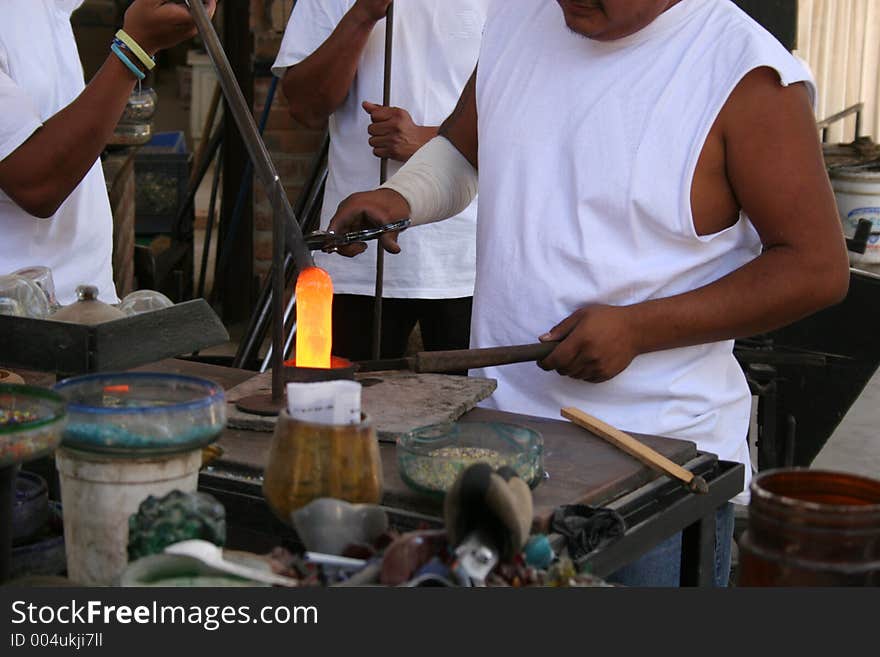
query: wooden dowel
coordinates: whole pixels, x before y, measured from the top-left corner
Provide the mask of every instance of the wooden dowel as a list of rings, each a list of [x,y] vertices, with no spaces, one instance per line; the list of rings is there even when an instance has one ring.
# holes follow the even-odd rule
[[[561,415],[581,427],[600,437],[659,472],[680,480],[693,491],[699,493],[705,493],[709,491],[705,481],[700,477],[682,467],[626,433],[576,408],[568,407],[561,410]]]

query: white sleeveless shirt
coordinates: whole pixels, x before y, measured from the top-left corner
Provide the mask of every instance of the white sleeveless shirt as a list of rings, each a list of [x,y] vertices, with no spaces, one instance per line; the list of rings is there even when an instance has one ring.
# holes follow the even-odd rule
[[[710,236],[696,235],[691,210],[691,186],[696,165],[711,127],[733,89],[750,70],[765,66],[775,68],[783,85],[809,80],[809,73],[772,36],[728,0],[681,0],[640,32],[613,42],[592,41],[568,30],[558,3],[545,0],[500,0],[490,8],[478,67],[479,191],[477,274],[471,346],[481,347],[532,342],[577,309],[590,304],[628,305],[683,293],[715,281],[760,255],[760,238],[745,215],[731,228]],[[641,355],[620,375],[600,385],[582,382],[524,364],[477,370],[475,374],[498,379],[498,389],[487,405],[505,410],[558,418],[561,406],[576,406],[626,431],[687,439],[723,459],[749,464],[747,439],[752,399],[744,376],[732,353],[732,340]]]

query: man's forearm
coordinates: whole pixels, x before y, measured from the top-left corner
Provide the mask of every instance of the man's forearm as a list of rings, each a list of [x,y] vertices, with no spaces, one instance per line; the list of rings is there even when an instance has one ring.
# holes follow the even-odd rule
[[[714,283],[687,293],[628,306],[637,353],[643,353],[750,336],[779,328],[838,302],[845,296],[848,283],[848,271],[833,264],[812,263],[796,250],[785,247],[775,247],[767,250],[758,258]]]
[[[329,37],[318,49],[303,61],[289,68],[282,81],[282,87],[289,104],[291,116],[308,127],[318,127],[342,105],[354,80],[362,52],[377,21],[366,15],[355,5],[343,18]]]
[[[111,137],[127,103],[135,82],[131,73],[115,55],[110,55],[101,68],[77,99],[49,119],[23,144],[0,164],[0,179],[6,192],[17,204],[30,213],[42,217],[50,217],[82,180],[95,162]]]

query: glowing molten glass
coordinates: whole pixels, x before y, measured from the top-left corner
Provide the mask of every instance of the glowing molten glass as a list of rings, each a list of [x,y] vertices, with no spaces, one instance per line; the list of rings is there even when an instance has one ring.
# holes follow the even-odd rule
[[[325,270],[317,267],[309,267],[300,273],[296,286],[296,305],[297,321],[296,344],[296,366],[328,369],[331,365],[332,327],[332,306],[333,288],[331,278]]]

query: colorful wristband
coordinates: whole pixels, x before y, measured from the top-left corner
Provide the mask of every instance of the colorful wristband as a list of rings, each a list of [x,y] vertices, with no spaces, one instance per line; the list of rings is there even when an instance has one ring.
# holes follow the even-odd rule
[[[111,44],[111,50],[120,60],[136,77],[139,81],[143,80],[146,76],[122,51],[116,43]]]
[[[127,34],[124,30],[120,29],[115,36],[125,44],[128,48],[147,69],[149,71],[155,67],[155,60],[145,51],[141,47],[131,36]]]

